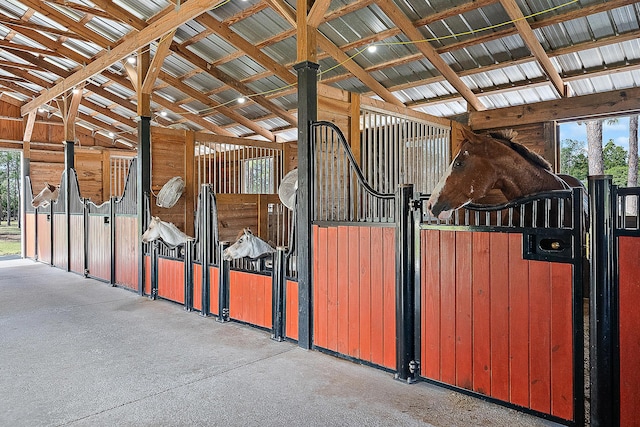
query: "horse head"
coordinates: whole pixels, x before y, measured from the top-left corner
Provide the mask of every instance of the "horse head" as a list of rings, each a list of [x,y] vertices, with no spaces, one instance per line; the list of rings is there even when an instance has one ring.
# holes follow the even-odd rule
[[[44,207],[48,206],[52,202],[57,201],[59,194],[59,188],[46,182],[45,181],[45,185],[41,192],[33,198],[31,203],[34,208]]]
[[[459,151],[435,187],[427,203],[427,207],[433,215],[441,219],[448,219],[452,212],[470,203],[485,204],[488,197],[498,190],[504,195],[504,202],[539,192],[564,188],[563,181],[551,172],[551,167],[547,161],[521,144],[513,141],[517,133],[510,131],[504,131],[487,135],[478,135],[463,128],[462,134],[464,138]]]
[[[152,218],[148,227],[141,237],[142,243],[148,243],[157,239],[160,237],[160,231],[157,225],[162,222],[159,217],[152,217]]]
[[[253,259],[259,258],[270,254],[276,251],[268,244],[268,243],[253,234],[250,229],[246,228],[239,234],[239,237],[234,244],[230,246],[223,251],[223,256],[224,260],[229,261],[235,259],[247,257]]]
[[[491,161],[491,151],[488,147],[489,138],[477,135],[463,128],[464,139],[457,154],[435,187],[427,203],[427,207],[433,214],[441,219],[447,219],[454,210],[485,197],[497,181],[498,175]]]

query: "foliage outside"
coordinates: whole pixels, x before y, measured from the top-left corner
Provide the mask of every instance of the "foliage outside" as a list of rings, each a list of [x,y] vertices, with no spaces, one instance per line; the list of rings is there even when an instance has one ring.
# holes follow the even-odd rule
[[[586,148],[584,142],[571,139],[564,139],[561,144],[561,162],[560,169],[561,173],[570,175],[581,180],[586,185],[588,173],[588,161]],[[612,175],[614,184],[621,187],[627,187],[628,161],[628,152],[622,147],[615,144],[613,140],[609,140],[603,148],[604,173],[608,175]]]
[[[8,227],[4,221],[0,225],[0,256],[17,254],[21,254],[21,240],[20,229],[15,225],[9,226]]]

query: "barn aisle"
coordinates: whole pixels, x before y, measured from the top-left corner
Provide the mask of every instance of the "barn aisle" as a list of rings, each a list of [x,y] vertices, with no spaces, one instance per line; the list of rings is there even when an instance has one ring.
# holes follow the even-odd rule
[[[128,291],[28,260],[0,258],[0,425],[173,426],[179,425],[274,426],[522,426],[550,426],[555,424],[424,383],[408,385],[392,380],[391,374],[312,351],[304,351],[292,343],[280,343],[270,340],[268,333],[235,323],[222,324],[183,310],[181,306],[163,301],[153,301]]]

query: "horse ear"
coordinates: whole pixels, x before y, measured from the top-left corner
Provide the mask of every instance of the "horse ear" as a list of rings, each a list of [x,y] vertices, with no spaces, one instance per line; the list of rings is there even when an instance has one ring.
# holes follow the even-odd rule
[[[476,142],[478,139],[478,135],[476,134],[470,129],[466,127],[461,127],[461,132],[463,139],[472,142]]]

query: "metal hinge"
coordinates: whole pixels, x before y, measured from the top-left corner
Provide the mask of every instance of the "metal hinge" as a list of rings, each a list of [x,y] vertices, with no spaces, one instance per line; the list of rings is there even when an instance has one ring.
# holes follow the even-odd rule
[[[420,367],[420,362],[415,360],[413,360],[409,362],[409,371],[413,374],[417,373]]]

